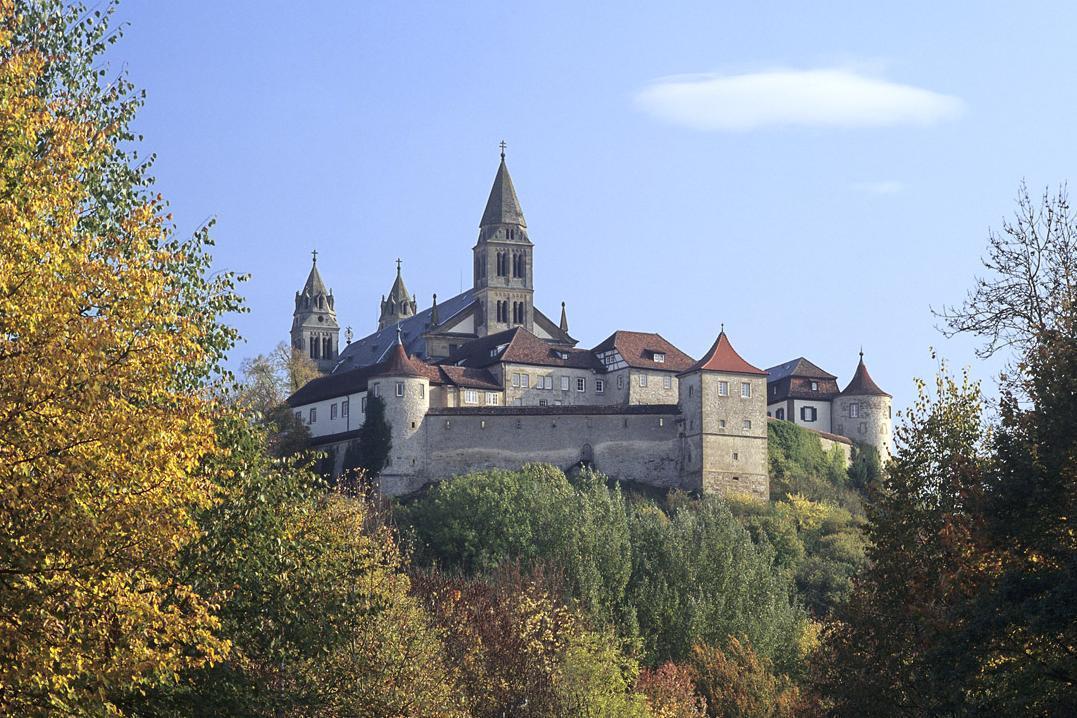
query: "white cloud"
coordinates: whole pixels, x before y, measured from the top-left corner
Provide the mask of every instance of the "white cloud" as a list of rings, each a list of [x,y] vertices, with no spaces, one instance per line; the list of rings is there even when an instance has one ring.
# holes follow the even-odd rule
[[[877,127],[901,125],[927,126],[957,117],[963,111],[964,103],[960,98],[864,75],[847,69],[813,69],[809,70],[775,70],[734,75],[709,74],[660,78],[636,94],[636,106],[664,121],[700,130],[719,131],[745,131],[765,127]]]
[[[894,180],[884,180],[880,181],[860,182],[851,184],[851,188],[856,191],[876,195],[887,195],[896,194],[904,189],[904,183]]]

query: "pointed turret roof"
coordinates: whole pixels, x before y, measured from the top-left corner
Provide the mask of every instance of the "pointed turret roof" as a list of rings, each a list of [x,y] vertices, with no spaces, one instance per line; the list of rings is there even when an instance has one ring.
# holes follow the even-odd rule
[[[847,386],[841,393],[842,396],[884,396],[891,397],[891,395],[880,388],[871,377],[863,360],[863,352],[861,351],[858,365],[853,377]]]
[[[569,330],[566,309],[566,303],[563,301],[561,304],[561,315],[560,320],[559,327],[561,331],[567,334]]]
[[[401,331],[398,325],[397,332],[397,340],[389,350],[382,364],[382,368],[377,372],[375,376],[384,376],[417,377],[425,375],[408,356],[401,339]]]
[[[480,227],[503,224],[515,224],[526,228],[526,222],[519,201],[506,165],[504,151],[502,151],[500,164],[491,189],[487,204],[480,223]]]
[[[388,297],[391,300],[395,302],[411,301],[412,297],[407,290],[403,280],[401,268],[402,260],[397,260],[397,271],[396,276]]]
[[[685,374],[697,371],[711,371],[746,374],[766,375],[766,372],[748,363],[734,350],[723,329],[715,342],[705,355],[690,368],[681,374]]]
[[[324,295],[328,296],[329,292],[324,282],[321,277],[316,264],[316,253],[314,253],[311,269],[302,291],[310,296]]]

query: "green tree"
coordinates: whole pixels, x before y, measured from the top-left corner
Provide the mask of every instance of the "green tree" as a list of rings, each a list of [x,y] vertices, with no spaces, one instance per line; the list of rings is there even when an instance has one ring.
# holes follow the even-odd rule
[[[369,503],[323,489],[317,477],[293,460],[274,460],[267,454],[265,432],[240,418],[223,418],[217,425],[222,444],[230,450],[205,465],[205,473],[221,482],[222,502],[198,514],[203,537],[187,549],[181,569],[199,593],[219,603],[222,636],[232,644],[231,654],[221,663],[182,674],[176,685],[140,696],[128,696],[126,706],[135,714],[176,715],[308,716],[312,715],[461,716],[453,672],[447,666],[439,637],[422,607],[409,593],[411,584],[392,536]]]
[[[391,426],[385,417],[385,407],[384,400],[376,396],[368,396],[364,421],[359,430],[357,442],[350,443],[344,458],[344,469],[346,473],[352,473],[358,470],[370,478],[379,476],[387,461],[392,447]]]

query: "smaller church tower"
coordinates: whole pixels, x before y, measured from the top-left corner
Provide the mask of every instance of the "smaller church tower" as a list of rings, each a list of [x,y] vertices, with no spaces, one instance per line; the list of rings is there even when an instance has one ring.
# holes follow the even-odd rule
[[[831,420],[833,433],[844,436],[854,441],[874,446],[884,462],[892,456],[892,397],[878,386],[869,374],[861,351],[858,365],[849,384],[832,402]]]
[[[396,259],[397,268],[396,277],[387,297],[383,296],[381,300],[378,329],[380,330],[398,323],[403,320],[413,316],[417,313],[417,301],[413,295],[409,295],[403,280],[401,270],[402,260]]]
[[[334,298],[331,290],[327,289],[317,268],[317,250],[312,253],[312,267],[302,291],[296,293],[292,325],[290,334],[292,346],[313,360],[321,371],[326,373],[332,370],[339,352],[339,326],[336,319]]]

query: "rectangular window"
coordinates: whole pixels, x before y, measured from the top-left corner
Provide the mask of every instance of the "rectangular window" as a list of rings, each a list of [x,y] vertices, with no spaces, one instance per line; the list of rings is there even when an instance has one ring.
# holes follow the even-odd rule
[[[521,375],[518,373],[513,373],[511,381],[513,387],[521,387]]]
[[[345,400],[341,402],[341,417],[348,417],[349,415],[350,400]]]
[[[300,411],[295,411],[295,416],[297,420],[302,421],[302,412]]]
[[[751,398],[751,387],[750,383],[746,382],[742,382],[741,387],[741,394],[742,398]]]
[[[315,407],[311,407],[309,411],[309,423],[316,423],[317,419],[317,412]]]
[[[548,375],[543,378],[543,388],[547,390],[553,390],[553,379],[552,375]]]
[[[396,382],[395,392],[397,397],[404,397],[404,382]]]
[[[544,407],[548,406],[548,400],[544,399],[540,399],[538,404],[540,407]]]
[[[465,391],[465,404],[478,404],[478,392],[470,389]]]
[[[726,427],[726,420],[720,418],[719,423],[719,428],[721,429],[725,429]]]
[[[499,395],[494,392],[486,392],[486,405],[499,405]]]
[[[378,384],[374,384],[373,387],[373,395],[376,397],[380,396],[380,385]]]
[[[336,403],[332,403],[330,407],[330,420],[337,418],[338,407]]]
[[[849,418],[858,418],[860,415],[860,410],[859,403],[854,402],[849,404]]]
[[[665,389],[672,389],[672,377],[668,375],[663,377],[663,385]]]
[[[742,423],[742,429],[745,433],[751,431],[752,425],[752,421],[745,419]]]
[[[648,387],[648,378],[646,374],[642,373],[638,375],[638,382],[640,387]]]
[[[624,376],[620,374],[617,378],[617,388],[619,389],[623,389],[624,387]]]
[[[367,398],[365,395],[361,400],[361,411],[364,415],[366,413],[367,403]]]
[[[521,377],[521,388],[527,389],[530,385],[530,376],[527,374],[523,374]]]
[[[655,352],[653,356],[656,363],[664,363],[666,358],[666,354],[659,352]]]
[[[570,387],[570,380],[568,376],[561,376],[561,391],[569,391]]]
[[[817,408],[805,406],[801,408],[801,420],[807,422],[815,422],[817,418]]]
[[[718,396],[728,396],[729,391],[728,382],[726,381],[720,381],[718,384]]]
[[[811,391],[816,392],[814,391],[818,391],[818,382],[812,381],[811,384]]]
[[[424,399],[425,395],[425,385],[424,385],[420,383],[419,386],[419,397]]]
[[[604,393],[604,380],[600,379],[596,379],[595,385],[595,389],[596,393]]]
[[[739,456],[738,452],[732,452],[732,459],[733,461],[737,461],[739,460]]]
[[[586,389],[586,380],[581,377],[577,379],[576,384],[576,388],[577,392],[584,392]]]

